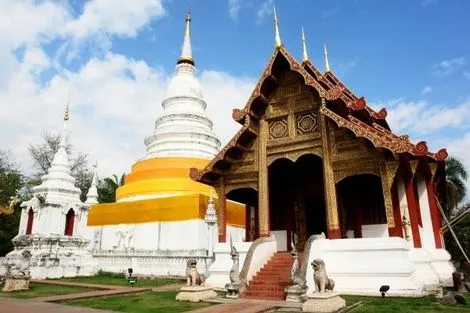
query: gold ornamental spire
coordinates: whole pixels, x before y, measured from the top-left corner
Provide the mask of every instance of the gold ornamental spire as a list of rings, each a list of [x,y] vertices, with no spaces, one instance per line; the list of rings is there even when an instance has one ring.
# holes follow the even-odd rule
[[[306,41],[304,32],[304,28],[302,26],[302,38],[303,54],[303,62],[305,62],[309,60],[309,58],[306,45]]]
[[[69,119],[69,104],[67,103],[64,115],[64,121],[68,121]]]
[[[185,19],[186,25],[183,44],[182,51],[181,55],[177,62],[177,64],[184,63],[189,63],[194,65],[194,61],[192,55],[191,43],[190,36],[190,29],[191,15],[190,11],[188,11]]]
[[[279,28],[277,16],[275,6],[273,6],[274,25],[275,29],[275,47],[277,48],[281,47],[282,44],[279,31]]]
[[[328,57],[328,53],[327,48],[325,43],[324,45],[324,49],[325,65],[325,72],[330,72],[330,67]]]

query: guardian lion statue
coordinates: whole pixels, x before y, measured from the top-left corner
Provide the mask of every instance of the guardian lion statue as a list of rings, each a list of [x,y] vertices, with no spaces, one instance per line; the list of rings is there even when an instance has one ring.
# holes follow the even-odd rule
[[[313,268],[314,272],[313,279],[314,277],[315,291],[316,292],[323,293],[327,291],[328,290],[333,291],[335,285],[333,280],[328,278],[326,271],[325,264],[323,260],[319,259],[315,259],[311,264]]]
[[[188,259],[187,264],[186,272],[187,282],[187,286],[199,286],[197,285],[203,286],[204,284],[205,278],[202,274],[198,273],[196,266],[197,262],[195,259]]]

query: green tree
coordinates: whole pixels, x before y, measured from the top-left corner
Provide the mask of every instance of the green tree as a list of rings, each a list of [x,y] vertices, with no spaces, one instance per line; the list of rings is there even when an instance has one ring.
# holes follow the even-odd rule
[[[0,151],[0,206],[4,207],[8,206],[11,198],[19,193],[20,189],[25,185],[25,178],[19,170],[17,164],[11,160],[13,159],[10,153],[5,151]],[[0,214],[0,256],[3,256],[14,248],[10,240],[17,235],[19,226],[20,216],[21,213],[19,207],[20,203],[18,202],[13,213],[14,214]]]
[[[462,162],[458,158],[454,157],[449,157],[446,161],[446,183],[447,203],[446,214],[450,219],[454,216],[458,206],[465,197],[466,195],[466,188],[465,183],[467,179],[468,174]]]
[[[112,203],[116,201],[116,191],[118,187],[124,185],[125,174],[123,173],[120,178],[114,174],[110,177],[108,177],[98,181],[97,192],[98,190],[98,203]]]

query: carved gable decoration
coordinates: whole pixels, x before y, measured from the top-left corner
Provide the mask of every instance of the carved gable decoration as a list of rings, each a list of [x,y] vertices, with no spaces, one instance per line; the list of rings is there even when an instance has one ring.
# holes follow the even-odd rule
[[[269,122],[269,139],[276,139],[280,138],[287,137],[289,136],[288,121],[286,116],[279,119],[271,120]]]
[[[297,114],[296,117],[296,133],[299,135],[310,133],[312,133],[318,131],[318,123],[317,116],[315,113],[311,112],[306,112],[308,113]]]

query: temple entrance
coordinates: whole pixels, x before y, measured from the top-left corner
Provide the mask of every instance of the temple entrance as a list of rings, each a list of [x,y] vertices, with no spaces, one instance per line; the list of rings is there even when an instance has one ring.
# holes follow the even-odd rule
[[[382,186],[380,177],[370,174],[362,174],[348,177],[340,181],[337,185],[338,196],[342,228],[343,232],[342,236],[350,238],[381,237],[388,236],[388,232]]]
[[[311,234],[319,234],[327,231],[323,181],[323,174],[322,161],[320,157],[311,154],[307,154],[300,157],[297,161],[293,162],[284,158],[275,161],[268,167],[269,183],[269,192],[270,224],[271,233],[275,236],[278,242],[278,249],[283,250],[291,250],[291,240],[294,242],[299,250],[303,250],[306,241]]]
[[[74,209],[70,209],[66,215],[64,235],[68,236],[72,236],[73,235],[73,231],[75,218],[75,212],[72,210]]]
[[[253,241],[259,237],[258,208],[258,193],[255,189],[251,188],[238,188],[240,189],[235,189],[226,194],[226,199],[234,201],[245,204],[246,211],[245,212],[245,241],[249,242]]]

